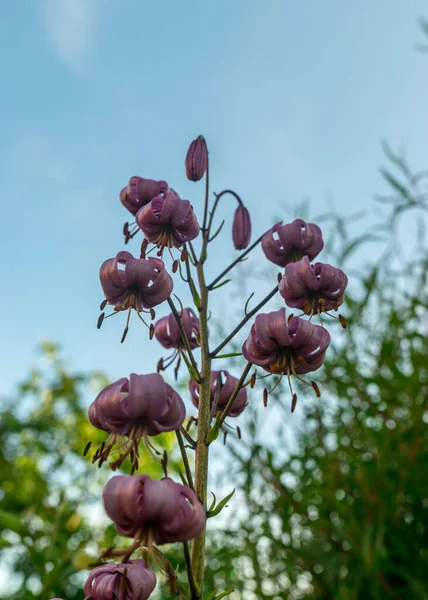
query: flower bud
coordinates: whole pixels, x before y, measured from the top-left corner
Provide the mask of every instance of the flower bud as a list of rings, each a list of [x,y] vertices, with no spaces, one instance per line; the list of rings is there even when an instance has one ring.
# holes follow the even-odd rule
[[[113,597],[119,600],[147,600],[154,589],[156,585],[156,578],[154,574],[148,567],[147,563],[142,558],[121,563],[110,563],[101,565],[92,570],[89,575],[84,587],[84,592],[85,596],[90,597],[94,600],[112,600]]]
[[[234,246],[236,250],[243,250],[248,247],[251,237],[251,221],[249,212],[247,208],[240,204],[235,212],[232,229],[232,235]]]
[[[207,170],[208,154],[206,143],[204,137],[200,135],[190,144],[186,157],[185,163],[186,171],[186,175],[188,179],[195,182],[201,180]]]

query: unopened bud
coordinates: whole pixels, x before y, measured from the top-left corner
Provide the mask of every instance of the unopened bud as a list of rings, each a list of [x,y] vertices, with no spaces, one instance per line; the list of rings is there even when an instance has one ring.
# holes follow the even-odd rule
[[[205,140],[203,136],[198,136],[190,145],[187,153],[185,163],[186,171],[186,175],[188,179],[195,182],[201,180],[207,170],[208,158],[208,153]]]
[[[240,250],[246,249],[248,247],[251,237],[251,221],[249,212],[247,208],[240,204],[235,212],[232,229],[232,236],[235,249]]]

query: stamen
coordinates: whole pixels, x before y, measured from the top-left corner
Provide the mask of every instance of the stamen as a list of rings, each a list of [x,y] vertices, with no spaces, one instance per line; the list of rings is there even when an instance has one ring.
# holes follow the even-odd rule
[[[186,248],[183,248],[181,252],[180,260],[183,262],[187,261],[188,255]]]
[[[176,259],[175,259],[172,265],[172,272],[175,274],[177,272],[179,265],[179,261]]]
[[[108,302],[106,298],[105,300],[102,301],[100,305],[100,311],[103,311],[105,308]]]
[[[88,452],[90,448],[92,442],[90,441],[86,444],[83,454],[83,456],[87,456],[86,455]]]
[[[97,329],[100,329],[102,325],[105,315],[105,314],[106,313],[102,312],[99,317],[97,323]]]
[[[238,425],[236,429],[237,433],[237,436],[240,441],[241,439],[241,431]]]
[[[278,273],[277,278],[278,283],[280,283],[282,279],[282,274],[280,273]]]
[[[343,328],[346,329],[348,325],[346,320],[340,313],[339,316],[339,320]]]
[[[153,323],[151,323],[149,327],[149,339],[152,340],[154,336],[155,329]]]

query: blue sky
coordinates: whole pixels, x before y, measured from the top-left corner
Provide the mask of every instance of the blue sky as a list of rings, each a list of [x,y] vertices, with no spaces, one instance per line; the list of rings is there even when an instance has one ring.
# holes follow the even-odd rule
[[[386,137],[394,148],[404,143],[414,168],[426,167],[428,56],[414,51],[417,44],[424,41],[416,20],[427,12],[423,0],[304,1],[276,0],[193,1],[22,0],[3,4],[0,9],[0,67],[4,81],[0,98],[0,192],[2,211],[0,243],[3,278],[0,319],[3,352],[0,364],[1,391],[7,393],[35,360],[34,348],[43,337],[62,342],[71,366],[83,369],[104,368],[113,378],[154,369],[160,350],[146,342],[146,334],[136,319],[125,344],[118,344],[124,323],[107,322],[99,332],[95,327],[101,294],[98,278],[99,265],[122,248],[121,228],[128,215],[118,201],[118,193],[132,174],[165,179],[201,213],[203,186],[186,181],[183,163],[189,141],[202,132],[210,146],[213,190],[232,187],[239,192],[253,215],[254,236],[268,227],[283,202],[291,205],[309,197],[313,215],[328,209],[332,203],[346,215],[361,207],[376,213],[373,195],[386,190],[377,170],[384,161],[380,143]],[[210,265],[213,275],[234,255],[226,234]],[[222,217],[233,212],[224,204]]]

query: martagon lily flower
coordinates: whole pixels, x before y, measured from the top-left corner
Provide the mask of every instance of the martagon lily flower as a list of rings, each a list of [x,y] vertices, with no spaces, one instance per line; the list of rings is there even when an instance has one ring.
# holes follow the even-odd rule
[[[324,245],[320,228],[315,224],[307,223],[301,219],[297,219],[290,224],[282,225],[282,223],[278,223],[271,228],[262,238],[262,248],[267,258],[274,263],[284,267],[289,263],[297,261],[306,255],[311,261],[320,253]]]
[[[156,577],[142,558],[121,563],[110,563],[103,565],[97,567],[91,571],[85,584],[84,593],[86,597],[90,597],[94,600],[111,600],[115,598],[118,600],[147,600],[154,589],[156,585]]]
[[[141,207],[147,204],[155,197],[166,193],[168,189],[168,185],[166,181],[158,181],[150,179],[147,179],[133,175],[130,179],[127,187],[123,188],[120,193],[120,199],[125,208],[135,216]]]
[[[162,253],[165,247],[172,248],[170,247],[180,248],[185,243],[194,239],[198,236],[200,228],[192,206],[188,200],[182,200],[174,190],[169,189],[165,196],[160,195],[154,198],[150,203],[139,210],[136,216],[136,222],[143,232],[148,241],[157,245]]]
[[[112,478],[108,481],[103,490],[103,501],[105,510],[110,519],[114,521],[117,531],[124,536],[135,537],[141,541],[141,545],[150,548],[153,542],[159,544],[188,541],[200,534],[204,527],[206,519],[205,509],[192,489],[177,483],[168,478],[153,481],[148,475],[120,475]]]
[[[330,310],[337,310],[344,300],[344,294],[348,281],[346,274],[341,270],[328,264],[318,263],[311,265],[306,255],[301,260],[287,265],[283,276],[279,284],[279,291],[288,306],[301,309],[307,314],[311,316],[320,312],[326,312]]]
[[[95,427],[111,434],[94,456],[94,461],[104,462],[108,457],[113,447],[117,444],[121,451],[119,458],[110,465],[113,470],[120,466],[125,458],[130,454],[133,469],[138,467],[138,446],[140,439],[144,439],[147,449],[151,452],[152,447],[147,436],[155,436],[163,432],[173,431],[180,428],[185,418],[185,406],[179,394],[156,373],[144,375],[139,375],[132,373],[129,378],[122,378],[103,389],[89,408],[88,413],[90,422]]]
[[[158,364],[158,371],[166,369],[178,358],[175,370],[176,375],[177,375],[181,360],[181,355],[185,347],[174,313],[170,313],[169,315],[160,319],[155,323],[154,334],[156,338],[163,347],[169,349],[174,349],[174,353],[165,360],[161,359]],[[181,322],[192,350],[200,346],[200,339],[199,341],[200,331],[199,322],[192,309],[186,308],[180,312]]]
[[[287,375],[295,406],[295,398],[291,386],[290,377],[294,376],[306,383],[299,376],[316,370],[323,364],[326,351],[330,343],[330,335],[325,328],[298,317],[293,317],[287,322],[285,307],[277,311],[259,314],[252,325],[249,336],[243,345],[242,352],[245,358],[250,362],[261,367],[271,374]],[[312,382],[315,392],[319,395],[318,387]]]
[[[100,268],[100,281],[106,299],[101,306],[102,311],[107,303],[114,306],[114,314],[124,310],[128,310],[128,317],[122,340],[123,342],[126,336],[130,317],[131,309],[135,309],[138,315],[147,326],[140,314],[148,308],[153,319],[154,316],[153,308],[170,297],[173,287],[172,277],[167,273],[163,261],[157,258],[136,259],[128,251],[121,251],[116,256],[105,261]],[[102,325],[105,313],[101,313],[98,323],[98,328]]]
[[[219,385],[219,389],[216,408],[220,410],[225,408],[238,383],[238,379],[230,374],[226,369],[221,371],[211,371],[211,386],[210,390],[211,408],[216,397],[216,393]],[[242,413],[247,403],[247,392],[245,388],[241,388],[228,413],[228,417],[236,417]],[[189,388],[192,402],[197,408],[199,405],[199,384],[191,378],[189,384]],[[217,382],[220,377],[220,383]]]

